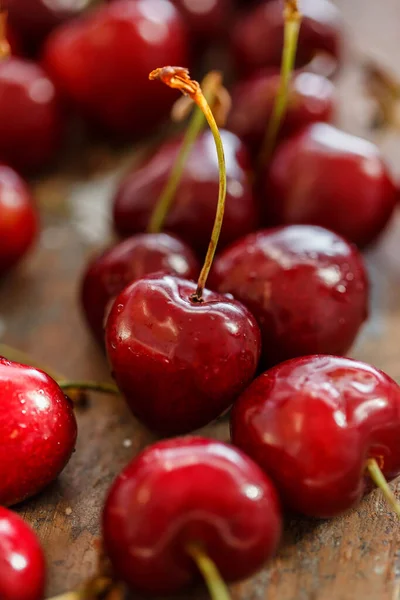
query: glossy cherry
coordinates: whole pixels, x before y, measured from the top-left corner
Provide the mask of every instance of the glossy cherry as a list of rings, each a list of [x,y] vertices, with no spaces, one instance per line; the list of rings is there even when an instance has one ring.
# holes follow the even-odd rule
[[[165,229],[174,233],[187,243],[202,256],[207,248],[214,221],[219,182],[218,165],[212,134],[207,130],[196,141],[187,162],[171,208],[165,222]],[[114,221],[117,231],[123,235],[144,231],[147,227],[152,210],[166,183],[182,142],[182,137],[178,136],[160,146],[155,154],[128,174],[117,192],[114,202]],[[220,131],[225,150],[227,174],[227,196],[224,221],[220,241],[220,248],[230,243],[242,235],[255,230],[259,222],[258,208],[248,177],[250,162],[247,150],[238,137],[228,131]]]
[[[135,137],[149,132],[168,114],[175,97],[167,88],[161,88],[156,96],[147,75],[154,66],[165,61],[171,64],[187,64],[187,54],[185,28],[179,12],[168,0],[119,0],[92,11],[86,16],[59,27],[49,38],[44,49],[44,63],[59,87],[70,100],[87,118],[113,133],[124,136]]]
[[[108,497],[103,514],[103,536],[105,547],[116,574],[132,588],[149,593],[173,593],[190,585],[198,576],[196,566],[187,553],[191,545],[199,545],[214,562],[225,580],[230,581],[246,578],[260,568],[276,549],[281,531],[281,519],[278,499],[271,483],[258,467],[240,451],[220,442],[198,437],[188,437],[156,443],[136,457],[117,478]]]
[[[367,315],[368,301],[368,281],[362,258],[358,250],[342,238],[325,229],[309,226],[289,226],[250,234],[227,249],[216,260],[210,286],[222,293],[230,293],[247,307],[257,319],[262,333],[264,364],[269,366],[293,357],[314,353],[345,354],[352,344]]]
[[[18,169],[31,171],[42,167],[50,162],[59,146],[62,138],[62,111],[59,98],[53,83],[42,68],[35,63],[14,57],[0,62],[0,115],[0,159]]]
[[[225,127],[240,137],[253,152],[258,153],[265,137],[268,123],[271,117],[275,100],[279,89],[281,77],[278,71],[274,69],[267,69],[238,82],[232,90],[232,107]],[[329,121],[333,117],[335,98],[335,88],[329,79],[319,75],[305,72],[298,72],[293,77],[289,94],[287,113],[279,132],[280,138],[293,134],[306,125],[318,121]]]
[[[112,247],[99,256],[94,258],[89,264],[83,278],[81,292],[82,303],[87,322],[100,343],[104,343],[104,323],[108,308],[117,295],[130,283],[148,274],[160,271],[175,274],[188,279],[194,279],[199,275],[200,269],[198,262],[190,248],[176,237],[163,233],[157,234],[138,234],[127,239]]]
[[[277,150],[265,174],[263,205],[267,224],[303,223],[319,225],[331,229],[360,246],[364,246],[374,241],[385,227],[393,212],[396,202],[396,187],[379,149],[372,143],[341,131],[327,124],[317,123],[309,126],[292,138],[282,143]]]
[[[253,378],[260,356],[260,336],[258,327],[252,315],[239,303],[220,294],[205,289],[203,302],[196,302],[190,298],[196,293],[196,283],[169,275],[155,274],[138,280],[123,290],[117,297],[111,309],[106,326],[106,348],[115,379],[133,413],[151,429],[163,434],[175,434],[189,432],[205,425],[215,419],[229,407]]]
[[[77,427],[71,403],[53,379],[42,371],[0,358],[0,395],[2,409],[0,415],[0,505],[13,505],[37,493],[55,479],[65,466],[70,458],[75,446]]]
[[[246,14],[240,14],[232,31],[232,50],[234,54],[237,68],[242,72],[250,73],[267,66],[279,66],[282,54],[283,34],[283,3],[279,0],[274,0],[269,2],[263,2],[253,8]],[[303,0],[300,6],[303,18],[300,32],[296,63],[300,67],[306,64],[319,54],[327,55],[332,61],[337,62],[340,58],[341,48],[342,27],[339,10],[328,0]]]
[[[15,171],[8,166],[0,164],[0,275],[15,265],[26,253],[34,241],[38,228],[38,217],[30,191],[27,185]]]
[[[215,40],[227,34],[230,23],[230,18],[233,14],[232,0],[172,0],[183,16],[189,28],[191,35],[196,41],[205,42]]]
[[[284,503],[294,511],[316,517],[332,517],[357,504],[366,490],[365,468],[367,459],[375,458],[386,478],[390,480],[400,474],[400,388],[390,377],[373,367],[354,360],[330,356],[311,356],[295,359],[279,365],[257,378],[241,397],[235,406],[231,421],[233,442],[257,462],[276,484]]]
[[[44,555],[38,540],[32,529],[15,513],[3,507],[0,507],[0,600],[43,600],[45,586],[46,570]]]

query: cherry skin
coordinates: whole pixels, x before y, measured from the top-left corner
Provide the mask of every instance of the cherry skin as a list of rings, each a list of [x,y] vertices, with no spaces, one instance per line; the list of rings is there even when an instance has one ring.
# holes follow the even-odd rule
[[[71,403],[53,379],[39,370],[0,358],[0,394],[2,410],[0,414],[0,438],[2,442],[0,446],[0,505],[13,505],[36,494],[56,478],[66,465],[74,450],[77,433],[77,426]]]
[[[368,301],[368,283],[362,257],[357,249],[335,234],[325,229],[309,226],[289,226],[250,234],[227,249],[216,259],[210,286],[222,293],[230,293],[253,313],[260,326],[263,342],[263,359],[267,367],[287,359],[313,353],[345,354],[352,344],[367,315]]]
[[[212,133],[208,130],[199,136],[185,165],[184,172],[165,222],[165,229],[176,234],[202,256],[206,253],[215,217],[216,202],[219,184],[219,170]],[[183,139],[179,136],[161,145],[154,155],[137,167],[125,178],[115,196],[113,213],[115,227],[120,234],[125,235],[140,232],[146,229],[152,211],[168,179]],[[224,222],[218,247],[227,245],[242,235],[256,229],[259,222],[258,207],[248,177],[250,162],[247,150],[238,137],[227,131],[220,131],[225,151],[227,172],[227,195]]]
[[[190,248],[176,237],[163,233],[157,234],[138,234],[119,243],[107,250],[99,256],[94,258],[89,264],[83,278],[81,292],[82,303],[87,322],[99,342],[104,344],[104,323],[108,308],[114,299],[129,283],[148,274],[160,271],[176,274],[183,278],[194,279],[198,276],[200,269],[198,262]]]
[[[215,419],[229,407],[254,376],[260,355],[260,333],[253,316],[239,303],[220,294],[205,289],[203,303],[190,300],[196,290],[196,283],[170,275],[154,274],[138,280],[123,290],[116,299],[111,309],[106,326],[106,348],[116,382],[124,395],[133,413],[149,428],[166,435],[190,432],[207,424]]]
[[[239,16],[232,32],[232,49],[238,70],[243,73],[250,73],[267,66],[280,67],[282,55],[283,27],[283,6],[281,0],[275,0],[258,4],[246,14]],[[303,19],[300,31],[296,62],[297,66],[302,66],[308,63],[318,54],[327,55],[334,62],[339,61],[341,52],[342,25],[339,10],[328,0],[303,0],[301,4]]]
[[[238,82],[232,90],[232,106],[226,125],[227,129],[239,136],[255,154],[259,152],[266,133],[267,125],[271,117],[275,100],[280,86],[280,73],[274,69],[267,69]],[[287,112],[279,133],[280,138],[287,137],[310,123],[318,121],[330,121],[333,116],[335,96],[335,88],[329,79],[312,73],[298,72],[293,77],[289,93]]]
[[[39,65],[23,59],[12,57],[0,63],[0,112],[2,116],[0,120],[0,159],[18,169],[25,171],[32,171],[43,167],[50,162],[59,146],[62,138],[62,111],[59,98],[53,83]]]
[[[46,574],[45,558],[38,540],[32,529],[15,513],[3,507],[0,507],[0,599],[5,600],[42,600],[44,596]]]
[[[156,64],[187,64],[186,34],[183,22],[176,8],[167,0],[119,0],[92,11],[89,15],[66,24],[56,30],[47,40],[44,51],[44,63],[59,87],[82,114],[110,132],[123,137],[134,137],[145,134],[156,127],[160,120],[166,117],[175,99],[174,92],[162,87],[155,95],[153,86],[147,76]]]
[[[5,165],[0,165],[0,275],[7,271],[17,263],[26,253],[32,244],[36,236],[38,228],[38,216],[28,186],[14,170]]]
[[[228,31],[231,16],[233,12],[232,0],[213,0],[204,2],[204,0],[172,0],[182,14],[189,28],[191,35],[199,42],[206,42],[215,40],[225,35]]]
[[[390,377],[373,367],[351,359],[321,355],[298,358],[279,365],[257,378],[236,403],[231,420],[233,442],[257,462],[276,484],[282,501],[294,511],[315,517],[332,517],[350,508],[358,503],[369,486],[368,478],[364,477],[367,458],[376,459],[388,481],[400,474],[400,388]]]
[[[341,131],[327,124],[318,123],[309,126],[293,138],[289,139],[279,146],[266,172],[264,205],[267,223],[272,224],[303,223],[319,225],[333,230],[361,247],[373,242],[385,227],[393,212],[396,202],[396,187],[380,152],[374,144]]]
[[[117,576],[127,583],[129,587],[153,594],[173,593],[188,586],[198,578],[197,569],[187,553],[187,546],[199,543],[216,565],[225,581],[232,581],[246,578],[262,567],[275,551],[281,534],[281,515],[277,496],[271,482],[254,463],[240,451],[224,443],[199,437],[187,437],[155,443],[133,460],[117,478],[107,499],[103,514],[103,537],[106,550]]]

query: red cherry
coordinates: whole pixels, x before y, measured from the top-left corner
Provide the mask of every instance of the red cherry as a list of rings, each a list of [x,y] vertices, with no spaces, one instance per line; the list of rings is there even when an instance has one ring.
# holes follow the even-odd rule
[[[279,89],[281,78],[279,72],[274,69],[265,70],[237,83],[232,92],[232,108],[229,115],[226,127],[241,138],[254,152],[258,153],[266,134],[267,125],[271,117],[275,100]],[[285,118],[280,129],[280,137],[287,137],[306,125],[316,121],[330,121],[333,115],[334,107],[335,87],[327,78],[315,74],[304,72],[299,72],[293,76],[288,99],[288,106]]]
[[[317,123],[307,127],[295,137],[288,140],[279,146],[267,171],[265,187],[266,195],[264,206],[268,223],[280,224],[287,223],[303,223],[319,225],[333,230],[360,246],[364,246],[375,240],[387,223],[393,212],[396,202],[396,186],[390,175],[379,149],[372,143],[341,131],[327,124]]]
[[[236,403],[232,416],[232,440],[244,451],[257,462],[276,484],[285,504],[295,511],[314,517],[332,517],[350,508],[359,502],[365,490],[365,471],[367,458],[376,459],[388,480],[400,475],[400,387],[382,372],[366,364],[353,360],[331,356],[312,356],[295,359],[277,366],[256,379]]]
[[[26,170],[33,170],[45,166],[53,157],[60,144],[62,129],[62,114],[57,93],[52,82],[40,66],[32,62],[13,57],[0,62],[0,159],[19,169]]]
[[[232,0],[172,0],[184,17],[192,36],[198,41],[209,41],[225,35],[228,31],[231,16],[233,12]]]
[[[0,507],[0,600],[42,600],[44,596],[45,582],[45,561],[42,549],[32,529],[16,514],[6,508]]]
[[[203,302],[196,302],[191,299],[197,288],[195,283],[169,275],[154,274],[133,283],[122,291],[116,299],[110,312],[106,326],[106,347],[115,378],[133,413],[150,428],[166,435],[192,431],[209,423],[230,407],[236,398],[252,379],[256,370],[260,353],[260,334],[255,320],[247,310],[237,302],[217,293],[205,289]]]
[[[214,562],[225,580],[232,581],[247,577],[260,568],[276,549],[281,531],[281,519],[278,500],[272,485],[257,466],[241,452],[224,443],[197,437],[189,437],[161,442],[153,445],[132,461],[116,480],[107,499],[103,515],[103,534],[105,547],[117,575],[131,587],[149,593],[172,593],[188,586],[198,578],[195,565],[188,555],[188,547],[198,543]]]
[[[113,300],[129,283],[150,273],[160,271],[176,274],[183,278],[192,279],[196,278],[201,270],[197,260],[189,247],[177,238],[160,232],[159,234],[138,234],[112,247],[90,262],[84,276],[82,284],[81,295],[84,312],[89,325],[99,342],[104,343],[104,323],[107,310]]]
[[[26,184],[14,170],[4,165],[0,165],[0,275],[16,264],[25,254],[28,249],[31,245],[36,235],[38,227],[38,217],[33,202],[30,191]]]
[[[250,10],[247,14],[239,16],[232,32],[232,47],[237,67],[240,71],[249,73],[265,66],[279,66],[281,61],[283,37],[283,6],[281,0],[275,0],[261,3]],[[309,63],[317,54],[325,54],[335,61],[339,61],[341,50],[341,20],[339,11],[329,0],[302,0],[300,9],[303,15],[303,19],[300,31],[296,63],[299,67]]]
[[[187,162],[172,205],[165,222],[165,228],[177,235],[202,255],[206,251],[214,221],[219,182],[218,164],[212,134],[208,130],[197,138]],[[121,184],[114,201],[114,222],[118,232],[124,235],[144,231],[147,227],[152,210],[169,177],[183,138],[179,136],[162,145],[153,156],[131,172]],[[220,248],[254,229],[258,226],[258,209],[250,184],[247,171],[250,165],[248,153],[242,142],[230,132],[221,131],[226,159],[228,192],[226,202],[224,223],[221,233]]]
[[[114,133],[125,136],[136,136],[144,134],[155,127],[160,120],[167,116],[175,97],[173,93],[166,88],[160,88],[156,96],[148,75],[155,65],[165,62],[172,64],[187,63],[186,37],[183,23],[177,10],[168,0],[120,0],[91,12],[88,16],[72,21],[59,28],[49,37],[44,50],[44,63],[63,92],[87,117]]]
[[[0,415],[0,504],[13,505],[37,493],[54,480],[66,465],[74,449],[77,432],[76,422],[71,403],[53,379],[39,370],[0,358],[0,393],[2,409]]]
[[[263,355],[265,363],[268,367],[289,358],[313,353],[344,354],[350,347],[367,315],[368,293],[368,282],[362,258],[357,249],[335,234],[322,228],[307,226],[290,226],[250,234],[224,251],[215,262],[213,277],[210,286],[222,293],[231,293],[252,312],[260,325],[263,341]]]

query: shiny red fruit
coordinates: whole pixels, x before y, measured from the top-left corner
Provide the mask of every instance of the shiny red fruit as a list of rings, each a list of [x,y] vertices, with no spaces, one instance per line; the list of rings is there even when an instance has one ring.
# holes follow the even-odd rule
[[[74,450],[77,432],[76,422],[71,403],[52,378],[39,370],[0,358],[0,396],[2,409],[0,415],[0,504],[13,505],[39,492],[57,477],[69,460]]]
[[[178,275],[183,278],[194,279],[199,275],[200,267],[196,258],[190,248],[176,237],[162,233],[157,234],[138,234],[110,248],[90,262],[83,278],[81,292],[82,303],[87,322],[99,342],[104,344],[104,325],[107,312],[116,296],[130,283],[148,274],[160,271]]]
[[[219,187],[219,170],[213,137],[210,131],[206,131],[197,139],[185,166],[182,178],[165,222],[165,229],[176,234],[202,256],[207,249],[214,221]],[[114,223],[119,234],[125,235],[144,231],[148,224],[152,210],[162,191],[169,177],[183,138],[180,136],[161,145],[155,154],[128,174],[117,192],[114,202]],[[246,148],[236,136],[226,131],[220,131],[225,151],[227,172],[227,193],[225,214],[220,241],[220,248],[241,236],[256,229],[259,223],[258,207],[248,177],[250,162]]]
[[[173,593],[200,579],[195,565],[188,555],[187,549],[190,544],[199,544],[216,565],[225,581],[244,579],[258,570],[275,551],[281,534],[281,515],[277,496],[271,483],[257,466],[240,451],[220,442],[198,437],[189,437],[156,443],[136,457],[117,478],[108,497],[103,514],[103,536],[106,550],[116,574],[132,588],[153,594]]]
[[[357,249],[335,234],[322,228],[307,226],[289,226],[270,230],[266,230],[247,236],[224,251],[216,260],[210,285],[221,293],[230,293],[247,307],[257,319],[262,333],[264,365],[270,366],[293,357],[316,353],[333,354],[344,354],[351,346],[360,328],[367,316],[368,302],[368,283],[362,257]]]
[[[32,244],[37,233],[38,227],[38,217],[30,191],[27,185],[15,171],[8,166],[0,164],[0,275],[15,265],[26,253]]]
[[[190,297],[196,292],[196,283],[169,275],[154,274],[133,283],[122,291],[114,302],[106,324],[106,348],[115,379],[133,413],[151,429],[166,435],[189,432],[205,425],[214,420],[230,406],[254,376],[260,355],[260,333],[253,316],[239,303],[220,294],[205,289],[203,302],[193,302]]]
[[[232,31],[232,50],[234,54],[237,68],[242,72],[250,73],[266,66],[279,66],[282,58],[283,34],[283,3],[279,0],[275,0],[258,4],[246,14],[240,14]],[[302,0],[300,8],[303,15],[303,19],[299,36],[296,64],[300,66],[306,65],[318,54],[327,55],[335,62],[340,59],[341,49],[342,25],[339,10],[328,0]]]
[[[274,69],[268,69],[258,73],[238,82],[232,90],[232,108],[229,114],[226,127],[241,138],[256,154],[259,150],[266,135],[268,125],[280,84],[280,73]],[[286,116],[279,133],[280,138],[289,136],[311,122],[322,121],[330,121],[333,116],[335,97],[335,88],[330,80],[322,76],[305,72],[299,72],[293,76],[290,91]]]
[[[118,135],[134,137],[145,134],[156,127],[160,120],[168,115],[171,106],[176,98],[175,94],[165,86],[154,87],[148,76],[154,68],[168,64],[186,65],[188,61],[184,23],[176,8],[167,0],[120,0],[92,11],[89,15],[73,21],[59,28],[49,37],[44,50],[44,64],[68,99],[90,120]]]
[[[373,143],[341,131],[327,124],[318,123],[309,126],[296,136],[282,143],[278,148],[266,172],[264,206],[267,224],[281,224],[302,223],[319,225],[331,229],[361,247],[373,242],[385,227],[393,212],[396,202],[396,187],[379,149]]]
[[[38,540],[32,529],[15,513],[3,507],[0,507],[0,600],[43,600],[45,588],[46,570],[44,555]]]
[[[184,18],[191,34],[196,41],[208,41],[217,39],[221,36],[223,36],[229,31],[230,19],[233,13],[232,0],[171,0],[180,11]]]
[[[14,57],[0,62],[0,159],[18,169],[25,171],[30,171],[41,168],[50,162],[59,148],[62,136],[62,112],[58,95],[52,82],[40,66],[32,62]]]
[[[353,360],[331,356],[312,356],[295,359],[279,365],[257,378],[236,403],[232,416],[232,441],[257,462],[276,484],[283,502],[294,511],[315,517],[332,517],[350,508],[359,502],[365,490],[366,459],[373,458],[377,460],[386,478],[390,480],[400,474],[400,388],[392,379],[372,366]]]

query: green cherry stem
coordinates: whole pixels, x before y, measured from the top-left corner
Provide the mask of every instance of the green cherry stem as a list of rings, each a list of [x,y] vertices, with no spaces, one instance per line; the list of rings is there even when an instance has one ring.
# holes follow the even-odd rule
[[[284,13],[284,43],[282,57],[280,86],[275,101],[271,118],[269,122],[261,152],[260,151],[259,162],[260,167],[266,163],[272,154],[275,146],[278,133],[286,112],[288,103],[289,89],[291,78],[295,63],[300,28],[301,24],[302,16],[298,8],[297,0],[285,0]]]
[[[118,387],[114,384],[102,382],[84,381],[58,381],[59,387],[64,391],[90,391],[102,393],[107,394],[119,395],[120,393]]]
[[[400,505],[395,496],[383,474],[376,460],[372,458],[367,460],[366,467],[371,478],[374,483],[382,492],[386,500],[396,514],[400,517]]]
[[[148,77],[152,80],[159,80],[174,89],[178,89],[184,94],[189,96],[197,105],[203,113],[209,125],[213,135],[217,152],[219,168],[219,192],[216,216],[207,253],[204,264],[199,277],[196,291],[190,299],[194,302],[203,302],[202,296],[216,251],[222,225],[225,208],[226,190],[226,171],[224,150],[221,138],[216,121],[198,82],[190,79],[188,70],[180,67],[164,67],[152,71]]]
[[[204,551],[200,545],[194,544],[189,544],[186,549],[187,552],[195,562],[198,569],[202,575],[209,591],[212,600],[231,600],[230,593],[215,564]]]

